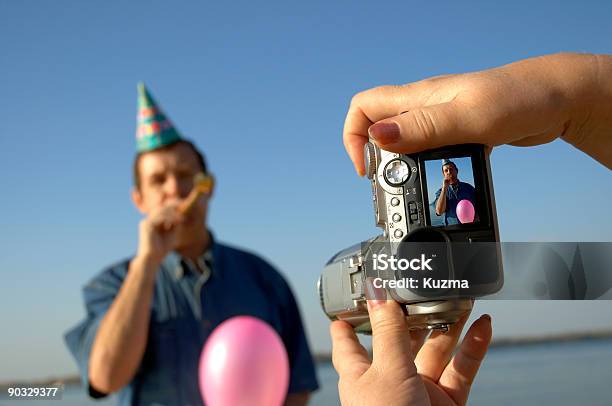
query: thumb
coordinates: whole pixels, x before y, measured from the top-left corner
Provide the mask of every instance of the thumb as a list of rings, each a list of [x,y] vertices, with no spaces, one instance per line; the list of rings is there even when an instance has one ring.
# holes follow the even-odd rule
[[[406,322],[404,313],[398,303],[391,299],[386,300],[386,293],[383,288],[377,287],[374,282],[374,278],[367,278],[366,283],[369,316],[372,328],[372,339],[373,365],[377,367],[388,368],[393,369],[397,368],[402,369],[412,366],[411,375],[416,374],[416,368],[412,362],[413,358],[410,345],[410,338],[408,326]]]
[[[469,110],[455,101],[415,108],[396,116],[378,122],[369,127],[368,133],[371,139],[381,148],[392,152],[403,153],[414,153],[429,149],[450,145],[469,143],[485,143],[485,139],[476,128],[474,121],[470,119],[471,114]]]

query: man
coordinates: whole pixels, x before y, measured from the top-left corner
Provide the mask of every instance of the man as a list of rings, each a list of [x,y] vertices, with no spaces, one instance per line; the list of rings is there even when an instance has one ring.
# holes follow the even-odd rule
[[[258,256],[218,243],[206,227],[207,210],[213,187],[197,200],[190,210],[180,210],[192,188],[194,176],[201,172],[210,177],[204,158],[192,143],[182,138],[141,83],[139,87],[139,126],[137,135],[138,151],[134,164],[133,202],[144,217],[139,226],[139,241],[136,255],[104,270],[84,287],[84,296],[87,313],[86,319],[66,334],[66,343],[78,362],[83,382],[91,397],[98,398],[119,390],[119,404],[193,405],[202,403],[198,387],[198,362],[203,345],[215,327],[228,318],[239,315],[250,315],[266,321],[279,333],[287,350],[290,364],[290,384],[286,404],[305,405],[310,392],[318,388],[314,367],[295,300],[287,284],[277,271]]]
[[[459,224],[456,211],[457,205],[461,200],[467,199],[475,206],[475,190],[473,186],[467,183],[458,180],[458,169],[455,163],[451,160],[445,159],[442,166],[443,180],[443,186],[436,192],[435,203],[435,210],[437,216],[445,215],[445,226]]]

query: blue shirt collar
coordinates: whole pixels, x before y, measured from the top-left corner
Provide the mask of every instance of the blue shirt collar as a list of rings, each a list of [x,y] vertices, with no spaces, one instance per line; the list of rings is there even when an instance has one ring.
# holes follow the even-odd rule
[[[211,243],[205,252],[196,259],[197,263],[197,268],[193,261],[187,258],[183,258],[178,252],[172,251],[165,257],[162,263],[162,267],[169,271],[169,273],[175,277],[175,279],[179,280],[187,274],[193,272],[201,275],[200,270],[209,277],[212,272],[214,259],[213,258],[213,250],[215,243],[212,233],[209,232]]]

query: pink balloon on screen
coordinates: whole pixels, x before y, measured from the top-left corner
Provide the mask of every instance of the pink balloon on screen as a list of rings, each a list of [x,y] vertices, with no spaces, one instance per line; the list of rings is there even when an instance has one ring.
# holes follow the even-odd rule
[[[223,322],[215,329],[206,342],[200,358],[199,371],[199,384],[204,403],[210,406],[257,406],[264,405],[277,406],[283,404],[287,394],[289,379],[289,365],[287,353],[282,341],[274,329],[262,320],[249,316],[237,316]]]
[[[456,211],[457,217],[461,224],[469,223],[473,223],[475,216],[475,209],[472,203],[468,199],[463,199],[457,204]]]

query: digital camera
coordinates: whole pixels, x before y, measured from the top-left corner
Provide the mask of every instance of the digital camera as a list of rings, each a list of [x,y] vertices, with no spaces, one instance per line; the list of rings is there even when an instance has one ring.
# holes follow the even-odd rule
[[[383,230],[384,234],[339,252],[328,261],[318,281],[318,291],[323,310],[333,320],[339,319],[349,322],[357,332],[371,333],[366,301],[365,278],[371,278],[376,288],[384,288],[386,299],[392,299],[402,304],[411,329],[427,328],[444,331],[472,308],[473,299],[499,291],[503,284],[503,276],[496,211],[489,158],[483,145],[469,144],[451,146],[414,154],[401,154],[385,151],[369,141],[364,148],[366,174],[371,183],[376,225]]]

